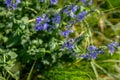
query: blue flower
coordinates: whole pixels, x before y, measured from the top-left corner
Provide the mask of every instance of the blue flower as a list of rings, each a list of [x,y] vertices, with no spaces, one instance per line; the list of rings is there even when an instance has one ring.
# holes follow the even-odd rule
[[[87,14],[87,12],[85,11],[83,11],[79,13],[76,17],[78,21],[82,21],[85,17]]]
[[[17,8],[17,4],[12,4],[12,7],[15,11]]]
[[[64,8],[62,11],[63,13],[67,13],[69,11],[68,7]]]
[[[17,6],[20,2],[20,0],[16,0],[16,3],[12,3],[12,0],[6,0],[5,3],[9,11],[11,7],[15,10],[17,9]]]
[[[61,19],[61,16],[57,14],[56,13],[52,19],[52,22],[55,23],[59,24]]]
[[[85,0],[80,0],[84,3],[87,1]]]
[[[75,13],[79,8],[80,10],[80,7],[76,5],[74,5],[73,7],[72,5],[71,12]]]
[[[72,50],[75,46],[76,45],[72,43],[74,43],[74,41],[75,40],[71,39],[70,40],[64,43],[62,47],[63,50],[66,46],[69,50]]]
[[[7,6],[7,7],[9,11],[11,4],[12,6],[12,0],[6,0],[5,3]]]
[[[64,44],[62,47],[63,48],[67,47],[69,50],[73,49],[74,47],[69,41],[65,43]]]
[[[49,24],[48,23],[44,23],[43,26],[44,27],[40,29],[42,30],[46,30],[49,26]]]
[[[50,2],[52,5],[57,4],[58,0],[50,0]]]
[[[97,48],[96,47],[92,45],[93,46],[90,46],[86,49],[90,51],[95,51]]]
[[[96,59],[97,57],[97,52],[92,52],[85,54],[79,56],[85,59],[93,59],[91,58]]]
[[[92,4],[92,0],[90,0],[88,4],[91,5]]]
[[[86,54],[83,54],[79,56],[86,59],[93,59],[91,58],[96,59],[98,55],[99,54],[103,53],[104,52],[100,49],[99,49],[92,45],[92,46],[87,47],[87,51],[88,50]]]
[[[20,2],[20,0],[16,0],[16,4],[19,4]]]
[[[46,14],[43,14],[42,17],[37,17],[36,20],[35,30],[37,31],[42,30],[46,30],[49,26],[48,22],[50,21]]]
[[[86,0],[81,0],[84,4],[84,6],[93,4],[92,3],[92,0],[89,0],[89,2]]]
[[[113,53],[115,50],[114,46],[113,46],[109,44],[108,47],[110,52]]]
[[[37,17],[36,20],[36,24],[40,24],[44,19],[41,17]]]
[[[49,24],[47,23],[43,23],[45,24],[36,25],[35,28],[36,31],[42,31],[46,30],[49,26]]]
[[[119,45],[119,43],[118,42],[114,42],[107,45],[107,46],[110,52],[113,53],[115,51],[115,47],[118,47]]]
[[[89,54],[89,58],[91,58],[96,59],[97,57],[97,53],[95,52],[90,52]]]
[[[69,34],[73,32],[73,30],[65,30],[62,32],[62,36],[68,37]]]

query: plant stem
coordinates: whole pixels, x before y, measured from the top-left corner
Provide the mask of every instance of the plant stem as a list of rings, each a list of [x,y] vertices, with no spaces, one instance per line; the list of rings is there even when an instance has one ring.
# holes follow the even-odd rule
[[[91,62],[90,62],[94,72],[96,76],[96,79],[98,80],[99,76],[95,66],[94,65],[94,61],[93,58]]]

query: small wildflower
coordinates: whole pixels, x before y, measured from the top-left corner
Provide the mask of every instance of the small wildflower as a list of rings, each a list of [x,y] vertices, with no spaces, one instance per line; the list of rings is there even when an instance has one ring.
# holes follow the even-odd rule
[[[92,4],[92,0],[90,0],[88,4],[91,5]]]
[[[89,53],[90,58],[96,59],[97,57],[97,52],[94,51]]]
[[[36,17],[36,24],[40,24],[44,19],[42,17],[38,17],[37,19]]]
[[[40,17],[36,18],[36,22],[35,29],[37,31],[42,30],[46,30],[49,26],[48,22],[50,21],[46,14],[43,14],[42,17]]]
[[[11,7],[12,8],[14,9],[12,10],[16,10],[17,8],[17,6],[20,2],[20,0],[16,0],[16,3],[12,3],[12,0],[6,0],[5,3],[9,11]]]
[[[68,7],[64,8],[62,11],[63,13],[67,13],[69,11]]]
[[[92,45],[93,46],[90,46],[86,49],[90,51],[95,51],[97,48],[96,47]]]
[[[78,21],[82,21],[85,17],[87,14],[87,12],[85,11],[83,11],[79,13],[76,17]]]
[[[43,23],[45,24],[36,25],[35,28],[36,31],[42,30],[42,31],[46,30],[49,26],[48,23]]]
[[[73,32],[73,30],[66,30],[62,32],[62,36],[68,37],[69,34]]]
[[[89,5],[93,4],[92,3],[92,0],[89,0],[89,2],[86,0],[80,0],[82,1],[84,6]]]
[[[16,0],[16,4],[19,4],[20,2],[20,0]]]
[[[59,24],[61,19],[61,16],[57,14],[56,13],[52,19],[52,22],[55,23]]]
[[[87,1],[85,0],[80,0],[84,3]]]
[[[74,43],[74,40],[72,39],[63,44],[62,48],[64,49],[66,47],[70,50],[72,50],[75,46],[76,45],[72,43]]]
[[[12,7],[15,11],[17,8],[17,4],[12,4]]]
[[[75,13],[79,8],[80,10],[80,7],[76,5],[71,8],[71,12]]]
[[[11,4],[12,6],[12,0],[6,0],[5,3],[9,11]]]
[[[94,46],[90,46],[86,49],[89,51],[85,54],[82,54],[81,57],[87,59],[93,59],[91,58],[96,59],[98,55],[99,54],[103,53],[103,51],[102,50],[97,48]]]
[[[118,47],[119,45],[119,43],[118,42],[114,42],[107,45],[107,46],[109,50],[111,53],[115,52],[115,47]]]
[[[57,4],[58,0],[50,0],[50,2],[52,5]]]

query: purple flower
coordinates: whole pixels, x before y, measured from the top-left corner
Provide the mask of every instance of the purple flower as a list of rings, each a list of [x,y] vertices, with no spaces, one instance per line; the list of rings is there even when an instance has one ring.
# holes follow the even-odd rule
[[[11,4],[12,6],[12,0],[6,0],[5,3],[7,6],[7,7],[9,11]]]
[[[49,26],[48,22],[50,21],[46,14],[43,14],[42,17],[37,17],[36,20],[35,30],[37,31],[42,30],[46,30]]]
[[[17,8],[17,6],[20,2],[20,0],[16,0],[16,3],[12,3],[12,0],[6,0],[5,3],[7,6],[8,10],[10,10],[11,6],[15,11]]]
[[[49,26],[49,24],[47,23],[43,23],[45,24],[36,25],[35,28],[36,31],[42,31],[46,30]]]
[[[17,8],[17,4],[12,4],[12,7],[15,11]]]
[[[72,5],[71,12],[75,13],[79,8],[80,10],[80,7],[76,5],[74,5],[73,7]]]
[[[40,24],[44,19],[41,17],[37,17],[36,20],[36,24]]]
[[[73,32],[73,30],[66,30],[62,32],[62,36],[68,37],[69,34]]]
[[[90,51],[95,51],[97,48],[96,47],[92,45],[93,46],[90,46],[86,49]]]
[[[86,0],[81,0],[84,4],[84,6],[93,4],[92,3],[92,0],[89,0],[89,2]]]
[[[52,22],[55,23],[59,24],[61,19],[61,16],[57,14],[56,13],[52,19]]]
[[[93,59],[91,58],[96,59],[98,54],[96,53],[98,52],[93,51],[92,52],[85,54],[80,55],[80,57],[84,58],[85,59]]]
[[[20,0],[16,0],[16,4],[19,4],[21,1]]]
[[[118,47],[119,45],[119,43],[118,42],[114,42],[111,44],[115,47]]]
[[[110,52],[113,53],[115,51],[115,47],[118,47],[119,45],[119,43],[118,42],[114,42],[107,45],[107,46]]]
[[[92,58],[96,59],[97,57],[97,52],[90,52],[89,55],[90,58]]]
[[[82,21],[85,17],[87,14],[87,12],[85,11],[83,11],[79,13],[76,17],[78,21]]]
[[[73,43],[72,45],[69,41],[65,43],[64,44],[62,47],[63,48],[67,47],[69,50],[73,49],[74,47]]]
[[[89,46],[87,49],[87,51],[88,49],[87,54],[82,54],[81,57],[87,59],[93,59],[91,58],[96,59],[98,55],[99,54],[103,53],[104,52],[100,49],[99,49],[92,45],[93,46]]]
[[[92,0],[90,0],[88,4],[91,5],[92,4]]]
[[[52,5],[57,4],[58,0],[50,0],[50,2]]]
[[[49,24],[48,23],[44,23],[43,25],[43,29],[41,30],[46,30],[48,28]]]
[[[80,0],[84,3],[86,3],[86,0]]]
[[[62,10],[63,13],[67,13],[69,11],[68,7]]]
[[[70,39],[70,40],[64,43],[62,47],[63,50],[65,47],[70,50],[72,50],[75,46],[76,45],[72,43],[74,43],[74,39]]]
[[[108,47],[110,52],[113,53],[115,50],[115,48],[111,45],[109,43]]]
[[[103,50],[97,50],[97,54],[99,54],[103,53]]]
[[[83,54],[78,57],[80,57],[85,59],[89,59],[90,58],[89,54]]]

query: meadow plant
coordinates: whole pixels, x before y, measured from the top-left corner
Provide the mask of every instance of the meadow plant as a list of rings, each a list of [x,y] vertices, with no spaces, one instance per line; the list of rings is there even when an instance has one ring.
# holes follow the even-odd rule
[[[92,13],[92,0],[77,0],[73,1],[55,0],[24,0],[26,1],[20,0],[5,0],[1,6],[2,8],[6,9],[4,13],[5,13],[5,18],[3,14],[2,15],[2,21],[0,29],[1,29],[0,34],[2,36],[0,39],[0,60],[1,60],[3,64],[0,68],[2,70],[1,73],[2,77],[6,78],[6,74],[2,74],[5,72],[9,73],[12,78],[16,79],[20,79],[24,78],[28,80],[31,78],[32,74],[31,71],[34,71],[33,75],[36,75],[36,73],[41,74],[46,70],[48,70],[55,66],[55,64],[66,62],[66,56],[69,60],[67,61],[71,62],[76,60],[80,58],[81,59],[89,59],[87,60],[97,59],[98,55],[102,55],[106,50],[110,52],[111,53],[115,52],[115,49],[119,46],[118,42],[107,43],[109,44],[104,48],[100,47],[96,47],[90,40],[88,29],[91,29],[87,27],[86,27],[83,34],[76,36],[75,33],[76,33],[75,29],[77,25],[82,23],[85,22],[86,18]],[[84,47],[84,51],[80,52],[78,52],[77,47],[80,47]],[[89,42],[85,47],[84,45],[84,41],[87,40],[87,38]],[[20,66],[18,68],[14,70],[15,65],[16,66]],[[27,77],[23,75],[27,75],[28,73],[28,77]],[[8,78],[8,80],[12,79]],[[5,3],[6,7],[4,5]],[[81,50],[80,48],[78,49]],[[33,69],[34,66],[34,70]]]

